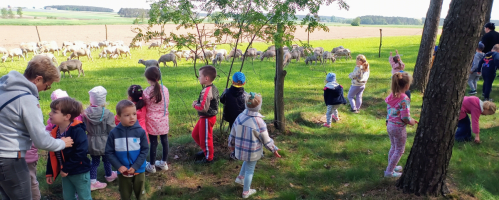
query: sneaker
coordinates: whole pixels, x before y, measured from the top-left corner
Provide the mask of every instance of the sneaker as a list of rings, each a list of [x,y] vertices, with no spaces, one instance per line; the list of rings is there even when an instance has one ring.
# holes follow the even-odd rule
[[[254,189],[250,189],[249,191],[245,192],[243,192],[242,198],[247,198],[251,195],[255,194],[257,191]]]
[[[478,94],[477,93],[476,91],[471,91],[467,94],[472,95]]]
[[[351,109],[350,111],[354,113],[357,113],[357,110]]]
[[[91,191],[102,189],[106,188],[107,184],[106,183],[102,183],[98,181],[94,182],[96,183],[91,184]]]
[[[241,184],[240,185],[244,186],[244,178],[240,179],[239,175],[237,178],[236,176],[235,183]]]
[[[201,151],[195,154],[195,160],[202,160],[205,156],[204,152],[202,151]]]
[[[230,154],[230,158],[233,160],[237,160],[236,155],[235,157],[235,152],[233,152]]]
[[[199,164],[210,164],[214,161],[213,160],[209,161],[205,158],[201,159],[203,160],[199,160],[194,163]]]
[[[111,176],[107,177],[105,177],[106,181],[109,182],[113,182],[117,177],[117,172],[116,171],[112,171],[112,172]]]
[[[168,167],[167,162],[158,160],[156,161],[155,162],[155,166],[156,166],[162,170],[165,171],[169,170],[168,169]]]
[[[330,125],[326,123],[325,124],[324,122],[323,127],[331,128],[331,125]]]
[[[396,166],[394,170],[396,172],[401,172],[403,170],[402,166]]]
[[[333,122],[335,122],[335,123],[339,121],[339,118],[338,117],[333,115],[332,118]]]
[[[386,171],[384,177],[388,178],[399,177],[403,174],[402,173],[394,172],[387,174]]]
[[[156,173],[156,169],[155,166],[150,164],[150,162],[146,162],[146,171],[150,173]]]

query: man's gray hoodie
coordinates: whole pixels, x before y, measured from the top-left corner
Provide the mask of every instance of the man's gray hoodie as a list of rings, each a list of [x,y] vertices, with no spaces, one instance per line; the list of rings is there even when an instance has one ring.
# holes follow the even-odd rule
[[[0,158],[18,158],[19,151],[24,159],[26,151],[30,149],[33,142],[37,148],[52,151],[59,151],[65,148],[65,142],[59,139],[55,139],[45,132],[45,126],[43,122],[43,116],[38,99],[38,91],[36,85],[27,80],[22,74],[16,71],[12,71],[0,78],[0,105],[2,105],[14,97],[20,94],[29,93],[30,95],[23,96],[13,101],[4,107],[0,112]]]

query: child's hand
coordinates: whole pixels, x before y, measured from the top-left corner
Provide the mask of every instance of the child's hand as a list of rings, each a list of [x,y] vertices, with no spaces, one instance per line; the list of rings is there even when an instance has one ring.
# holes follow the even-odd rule
[[[397,49],[396,51],[395,49],[396,54],[398,55],[399,54]]]
[[[390,52],[390,56],[392,56],[392,52]]]
[[[49,185],[53,183],[53,177],[46,177],[46,181],[48,185],[49,183]]]
[[[122,166],[117,170],[122,174],[127,171],[127,168],[124,166]]]
[[[131,167],[132,168],[128,169],[127,173],[128,171],[128,174],[133,175],[135,173],[135,169]]]
[[[277,149],[274,153],[275,156],[281,158],[281,154],[280,156]]]
[[[192,107],[194,107],[197,103],[197,101],[193,101]]]
[[[68,175],[69,174],[62,171],[60,173],[62,177],[67,177]]]
[[[412,126],[419,123],[417,122],[419,121],[417,121],[413,119],[412,118],[409,124]]]

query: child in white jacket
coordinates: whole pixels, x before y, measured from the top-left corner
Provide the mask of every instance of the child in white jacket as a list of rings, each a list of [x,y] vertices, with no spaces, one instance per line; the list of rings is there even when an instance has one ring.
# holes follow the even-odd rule
[[[365,84],[366,84],[369,77],[369,64],[366,59],[367,58],[363,55],[358,55],[356,59],[356,62],[357,66],[355,67],[353,72],[349,74],[349,78],[352,79],[352,84],[349,91],[348,96],[349,101],[351,106],[351,111],[355,113],[358,113],[362,103],[362,96],[365,89]]]

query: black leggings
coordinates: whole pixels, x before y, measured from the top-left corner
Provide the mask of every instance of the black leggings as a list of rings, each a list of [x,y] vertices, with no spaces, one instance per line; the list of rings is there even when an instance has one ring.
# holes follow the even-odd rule
[[[158,143],[158,136],[153,135],[149,135],[150,141],[150,161],[151,165],[155,165],[156,158],[156,154]],[[164,134],[166,135],[161,135],[159,136],[161,141],[162,147],[163,145],[163,150],[162,161],[167,161],[168,151],[169,151],[168,134]]]

